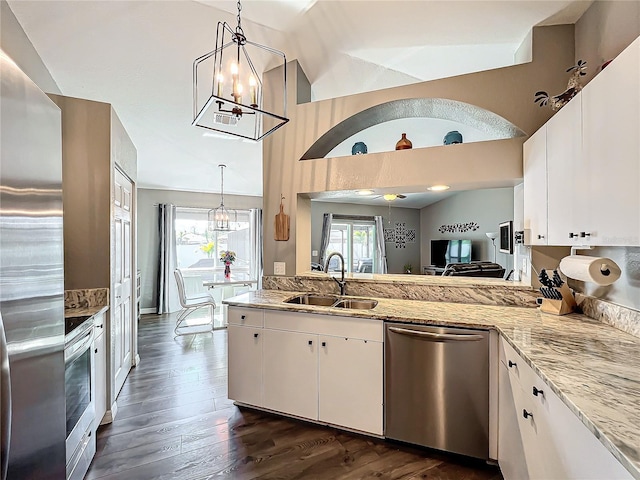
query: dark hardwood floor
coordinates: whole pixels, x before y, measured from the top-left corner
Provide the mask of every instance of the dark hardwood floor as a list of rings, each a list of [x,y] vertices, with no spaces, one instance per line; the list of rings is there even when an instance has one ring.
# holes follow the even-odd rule
[[[86,478],[141,480],[148,479],[196,480],[214,478],[239,479],[420,479],[438,479],[497,480],[502,478],[497,467],[435,452],[411,448],[286,418],[237,407],[227,398],[226,330],[173,338],[174,315],[142,316],[139,331],[140,365],[132,370],[118,398],[119,409],[114,423],[100,428],[97,437],[97,453]]]

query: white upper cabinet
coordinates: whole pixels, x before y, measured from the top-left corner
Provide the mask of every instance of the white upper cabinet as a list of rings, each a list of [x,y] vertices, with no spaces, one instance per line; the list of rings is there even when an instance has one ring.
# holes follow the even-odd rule
[[[590,199],[590,222],[583,230],[590,235],[590,243],[595,245],[634,246],[640,245],[640,37],[626,49],[583,89],[583,148],[585,160],[589,167],[588,192]]]
[[[530,231],[529,244],[534,245],[547,245],[547,166],[546,143],[546,126],[543,126],[526,141],[523,148],[524,166],[524,228]]]
[[[584,239],[578,234],[586,228],[589,208],[589,200],[588,189],[585,180],[587,169],[582,151],[582,93],[579,93],[553,117],[547,122],[547,192],[549,209],[547,213],[548,225],[548,245],[572,245],[581,244]]]
[[[524,208],[525,228],[530,230],[529,245],[542,245],[640,246],[640,37],[628,47],[576,96],[524,144]],[[542,209],[543,197],[546,196],[546,208]],[[542,175],[543,156],[546,177]]]

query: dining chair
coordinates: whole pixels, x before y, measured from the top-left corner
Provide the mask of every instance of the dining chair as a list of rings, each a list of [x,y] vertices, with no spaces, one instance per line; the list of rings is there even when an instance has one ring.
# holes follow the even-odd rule
[[[214,312],[216,305],[214,298],[207,293],[189,296],[186,295],[184,280],[182,273],[180,269],[175,269],[174,272],[177,284],[179,300],[182,308],[177,317],[176,325],[174,332],[176,336],[213,331],[214,327]],[[205,307],[209,309],[208,321],[195,323],[190,325],[186,324],[186,320],[188,316],[197,310]],[[208,325],[211,327],[210,330],[195,330],[191,327],[199,327]]]

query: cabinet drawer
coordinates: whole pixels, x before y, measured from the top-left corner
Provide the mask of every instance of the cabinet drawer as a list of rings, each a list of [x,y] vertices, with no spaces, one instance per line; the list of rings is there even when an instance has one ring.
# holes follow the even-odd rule
[[[307,314],[295,312],[271,311],[265,311],[264,324],[266,328],[316,334],[375,341],[382,342],[384,335],[384,324],[380,320],[345,317],[330,315]]]
[[[103,333],[104,329],[105,317],[106,313],[104,312],[94,316],[94,320],[95,334],[97,336]]]
[[[259,327],[263,327],[264,323],[264,311],[261,309],[238,307],[230,307],[228,309],[228,323],[234,325],[248,326]]]
[[[533,370],[508,342],[501,337],[500,340],[500,351],[499,353],[500,361],[507,369],[511,377],[517,381],[527,395],[527,397],[534,396],[533,391],[534,386],[538,389],[544,389],[545,385]]]

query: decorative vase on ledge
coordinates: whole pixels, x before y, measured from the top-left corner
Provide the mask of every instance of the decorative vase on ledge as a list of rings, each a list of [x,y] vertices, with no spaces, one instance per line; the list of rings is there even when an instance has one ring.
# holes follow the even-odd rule
[[[406,138],[406,133],[402,133],[402,137],[396,144],[395,150],[399,150],[406,149],[411,149],[412,147],[412,142]]]
[[[225,263],[225,268],[224,273],[225,279],[230,279],[231,273],[230,267],[230,263]]]

